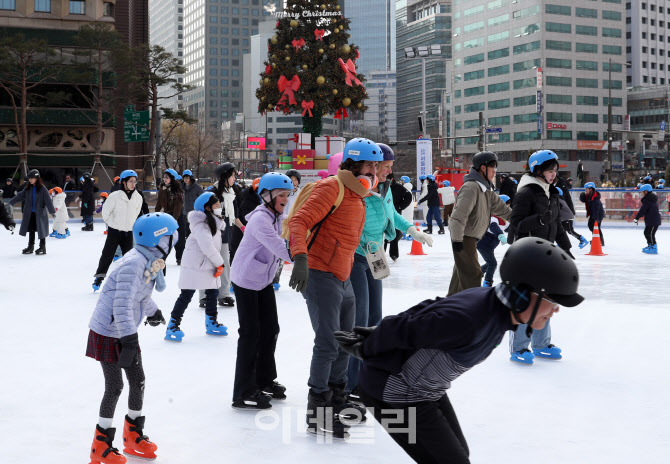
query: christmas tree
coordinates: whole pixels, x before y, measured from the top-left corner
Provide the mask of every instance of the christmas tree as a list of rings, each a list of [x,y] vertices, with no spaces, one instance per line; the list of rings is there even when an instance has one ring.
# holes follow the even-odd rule
[[[344,119],[354,112],[362,113],[368,108],[363,104],[367,96],[364,85],[364,76],[356,73],[356,61],[359,56],[358,46],[348,43],[349,20],[343,17],[337,0],[324,1],[288,0],[284,11],[276,13],[278,17],[275,35],[268,40],[268,56],[256,95],[259,101],[259,112],[280,111],[286,114],[299,112],[303,117],[303,132],[312,133],[312,140],[321,134],[323,116],[333,113],[336,119]]]

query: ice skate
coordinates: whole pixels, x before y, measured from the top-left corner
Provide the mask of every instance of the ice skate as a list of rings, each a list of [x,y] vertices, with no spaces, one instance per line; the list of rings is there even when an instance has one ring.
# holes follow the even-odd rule
[[[270,409],[272,406],[270,402],[271,397],[259,391],[257,391],[252,394],[244,397],[244,398],[233,401],[232,406],[234,409],[257,410],[261,410]]]
[[[332,391],[321,393],[315,393],[310,389],[308,396],[307,415],[306,413],[307,432],[316,435],[323,435],[331,437],[335,439],[346,439],[349,437],[348,426],[342,423],[334,413],[332,399]]]
[[[32,254],[34,251],[34,244],[29,243],[28,247],[22,250],[22,254]]]
[[[49,237],[56,237],[57,235],[57,234],[56,230],[53,230],[52,233],[49,234]]]
[[[174,318],[171,318],[167,328],[166,333],[164,339],[170,341],[181,342],[184,336],[184,332],[180,328],[180,323],[181,321]]]
[[[125,454],[150,460],[156,459],[156,455],[157,445],[149,440],[149,439],[143,432],[145,417],[141,416],[132,421],[126,414],[125,419],[123,436],[124,448],[123,453]]]
[[[278,283],[273,283],[274,292],[275,291],[279,291],[280,287],[280,284]]]
[[[128,461],[124,456],[119,453],[117,449],[112,446],[112,444],[115,434],[116,429],[114,428],[103,429],[97,424],[90,455],[91,464],[124,464]]]
[[[492,282],[487,280],[484,280],[481,286],[484,287],[492,287]]]
[[[286,392],[286,387],[280,384],[275,380],[271,385],[261,388],[262,393],[269,396],[273,399],[280,400],[286,400],[285,390]]]
[[[94,230],[93,225],[93,223],[89,223],[91,224],[86,224],[83,228],[82,226],[82,231],[92,231]]]
[[[535,356],[530,350],[526,349],[522,349],[522,350],[511,353],[510,360],[516,362],[524,364],[533,364],[533,360]]]
[[[224,336],[228,335],[226,326],[218,323],[215,317],[211,316],[206,316],[206,334],[211,335]]]
[[[66,228],[66,236],[69,237],[71,235],[69,229],[70,228]]]
[[[119,255],[115,255],[113,258],[113,262],[115,262],[122,258],[123,257]]]
[[[439,234],[444,235],[445,233],[445,231],[444,226],[440,226],[438,233]]]
[[[658,254],[657,246],[655,243],[654,245],[650,245],[647,247],[642,249],[642,252],[646,254]]]
[[[432,234],[432,225],[428,226],[426,229],[425,228],[423,232],[427,234]]]
[[[344,384],[328,384],[332,392],[332,402],[334,414],[346,425],[352,425],[364,422],[366,421],[366,411],[365,407],[348,401],[347,397],[344,390],[346,385]]]
[[[218,299],[218,305],[221,306],[233,307],[235,304],[235,300],[231,297],[227,296],[229,297],[223,297]]]
[[[206,298],[203,298],[199,300],[199,307],[202,308],[206,308]]]
[[[101,287],[102,282],[104,278],[104,276],[95,276],[94,283],[93,281],[92,287],[94,291],[94,292],[99,290]]]
[[[585,238],[586,237],[580,236],[580,239],[579,248],[582,249],[587,246],[589,245],[589,241]]]
[[[64,239],[68,237],[68,235],[66,234],[56,234],[56,236],[55,237],[59,239]]]
[[[35,254],[38,255],[45,255],[46,253],[46,247],[43,239],[40,240],[40,245],[36,251],[35,249]]]
[[[561,349],[550,343],[547,347],[540,349],[533,349],[533,353],[535,357],[541,358],[552,359],[561,359],[562,357],[561,353]]]

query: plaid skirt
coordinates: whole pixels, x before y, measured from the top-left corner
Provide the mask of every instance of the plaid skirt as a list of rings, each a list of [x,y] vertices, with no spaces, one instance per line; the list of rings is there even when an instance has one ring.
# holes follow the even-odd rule
[[[113,363],[117,363],[119,354],[121,349],[118,338],[103,336],[90,329],[89,334],[86,352],[86,356],[102,362]],[[138,347],[138,353],[142,351]]]

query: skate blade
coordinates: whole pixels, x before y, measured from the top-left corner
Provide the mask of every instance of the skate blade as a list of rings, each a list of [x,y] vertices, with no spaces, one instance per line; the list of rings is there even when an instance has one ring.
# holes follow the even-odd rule
[[[182,338],[174,338],[167,336],[164,339],[164,340],[176,342],[181,342],[182,340]]]
[[[133,459],[135,459],[143,461],[152,461],[156,460],[157,456],[154,454],[140,454],[132,450],[128,450],[124,449],[123,454]]]
[[[215,332],[207,331],[206,333],[207,335],[220,336],[226,336],[228,335],[227,331],[225,332]]]
[[[327,437],[335,441],[342,441],[346,442],[350,438],[350,434],[346,431],[341,437],[336,435],[331,431],[326,430],[322,429],[314,429],[308,427],[305,431],[309,434],[318,437]]]

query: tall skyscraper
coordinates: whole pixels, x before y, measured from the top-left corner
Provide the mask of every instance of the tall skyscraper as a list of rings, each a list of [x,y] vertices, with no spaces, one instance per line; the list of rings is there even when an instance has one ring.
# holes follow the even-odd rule
[[[357,62],[357,72],[364,74],[368,79],[370,71],[394,71],[396,66],[396,47],[395,0],[343,0],[343,14],[350,19],[350,42],[359,46],[361,59]]]
[[[653,86],[670,84],[670,67],[667,63],[667,59],[670,55],[670,2],[664,0],[646,1],[638,1],[626,2],[626,58],[631,65],[627,71],[627,85],[636,87],[641,86]]]
[[[149,0],[149,16],[150,44],[161,46],[168,52],[179,59],[179,63],[183,64],[183,22],[184,0]],[[175,93],[169,86],[164,88],[159,88],[159,97],[166,99],[161,100],[161,106],[173,109],[177,109],[182,107],[183,96],[181,95],[169,98],[164,98]],[[183,76],[174,76],[179,82],[183,82]]]
[[[365,127],[367,127],[369,136],[376,141],[397,141],[397,110],[396,77],[395,72],[385,71],[370,71],[366,85],[367,93],[369,97],[366,101],[368,108],[364,116]]]

